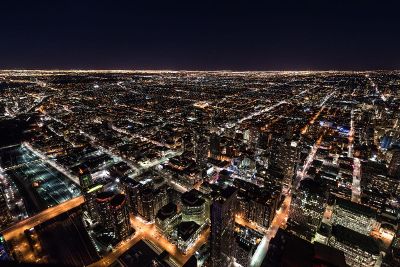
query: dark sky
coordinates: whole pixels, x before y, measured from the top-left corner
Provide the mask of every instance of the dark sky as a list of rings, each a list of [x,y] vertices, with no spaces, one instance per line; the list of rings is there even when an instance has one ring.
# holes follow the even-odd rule
[[[226,69],[237,70],[315,70],[338,69],[354,70],[373,69],[400,69],[400,1],[339,0],[293,1],[280,0],[258,2],[230,0],[198,1],[193,0],[179,1],[167,0],[158,2],[146,1],[118,1],[32,0],[28,1],[2,0],[0,4],[0,68],[56,69],[181,69],[204,70]]]

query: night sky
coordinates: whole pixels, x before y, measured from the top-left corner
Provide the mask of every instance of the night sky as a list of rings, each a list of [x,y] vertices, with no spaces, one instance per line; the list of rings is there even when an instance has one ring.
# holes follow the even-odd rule
[[[167,0],[158,2],[146,1],[74,1],[53,0],[21,1],[16,0],[0,2],[0,69],[159,69],[216,70],[220,69],[241,70],[333,70],[400,69],[400,1],[359,1],[355,0],[337,1],[326,0],[312,1],[290,1],[280,0],[259,2],[245,1],[179,1]]]

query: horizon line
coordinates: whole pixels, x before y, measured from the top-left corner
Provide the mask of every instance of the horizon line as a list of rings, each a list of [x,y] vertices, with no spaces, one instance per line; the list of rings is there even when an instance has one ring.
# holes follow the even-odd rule
[[[158,72],[162,73],[163,72],[167,73],[176,72],[206,72],[210,73],[215,72],[243,73],[296,73],[319,72],[321,73],[326,72],[347,72],[351,73],[364,72],[399,72],[400,69],[376,69],[354,70],[349,69],[345,70],[332,69],[328,70],[312,70],[314,69],[306,70],[243,70],[232,70],[228,69],[208,70],[199,70],[177,69],[91,69],[79,68],[75,69],[71,68],[60,69],[56,68],[52,69],[1,69],[0,67],[0,72],[80,72],[84,73],[85,72],[109,72],[120,73],[124,72],[126,73],[133,72],[131,73],[140,72],[146,72],[153,73]]]

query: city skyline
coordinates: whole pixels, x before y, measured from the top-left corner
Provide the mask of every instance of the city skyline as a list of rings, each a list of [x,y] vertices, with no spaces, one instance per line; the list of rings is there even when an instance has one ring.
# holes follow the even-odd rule
[[[23,263],[61,264],[71,266],[147,266],[154,263],[164,267],[179,266],[189,267],[210,266],[262,267],[299,265],[309,267],[321,264],[338,267],[367,266],[393,267],[399,264],[400,238],[400,126],[399,99],[400,71],[345,72],[341,71],[317,72],[143,71],[0,71],[0,262],[10,260]]]
[[[400,1],[353,0],[215,1],[166,1],[46,0],[36,1],[17,0],[1,2],[0,36],[0,266],[139,267],[400,267],[400,34]]]

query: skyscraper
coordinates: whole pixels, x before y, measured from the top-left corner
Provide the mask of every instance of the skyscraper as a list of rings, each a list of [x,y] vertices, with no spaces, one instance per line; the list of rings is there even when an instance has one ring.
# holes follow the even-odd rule
[[[322,219],[326,204],[326,197],[324,191],[316,181],[307,178],[301,181],[299,189],[292,197],[288,223],[288,231],[291,232],[300,237],[310,241],[313,239]]]
[[[113,220],[111,211],[110,213],[111,208],[110,207],[111,201],[115,195],[114,192],[108,191],[105,191],[98,193],[96,197],[97,208],[99,215],[100,221],[104,228],[108,229],[109,230],[113,230],[113,225],[112,227],[111,223]]]
[[[186,192],[182,194],[181,198],[182,208],[182,220],[185,221],[193,221],[201,225],[204,223],[205,219],[205,200],[200,196],[200,192],[195,189]]]
[[[299,159],[300,151],[297,142],[282,141],[279,139],[275,139],[270,148],[270,158],[269,165],[272,166],[277,167],[281,169],[284,176],[283,183],[284,185],[289,186],[291,185],[293,175],[296,173],[296,165]]]
[[[130,225],[129,215],[129,211],[127,203],[127,197],[123,194],[118,194],[113,197],[113,198],[110,203],[110,207],[112,215],[112,222],[114,230],[114,234],[116,238],[120,241],[126,238],[132,233],[132,229]]]
[[[138,215],[138,198],[140,191],[141,187],[140,183],[128,177],[122,177],[121,181],[123,185],[123,189],[128,199],[128,204],[133,215]]]
[[[395,149],[393,152],[393,154],[389,165],[388,172],[389,176],[398,179],[400,178],[400,149]]]
[[[84,206],[92,222],[97,222],[100,220],[98,210],[97,212],[96,195],[102,187],[101,185],[93,185],[93,180],[89,169],[87,168],[80,168],[79,171],[79,178],[81,189],[82,194],[84,198],[85,202]]]
[[[2,229],[7,226],[10,221],[11,218],[9,209],[7,205],[6,199],[4,193],[4,192],[0,186],[0,229]]]
[[[211,266],[213,267],[217,266],[219,267],[227,265],[234,255],[235,247],[235,239],[234,232],[237,189],[229,186],[223,190],[217,198],[213,202],[211,206]]]
[[[85,200],[85,208],[92,222],[100,222],[100,219],[96,201],[96,194],[97,194],[102,191],[104,185],[98,184],[97,185],[93,185],[89,187],[88,188],[84,193],[83,195]]]

